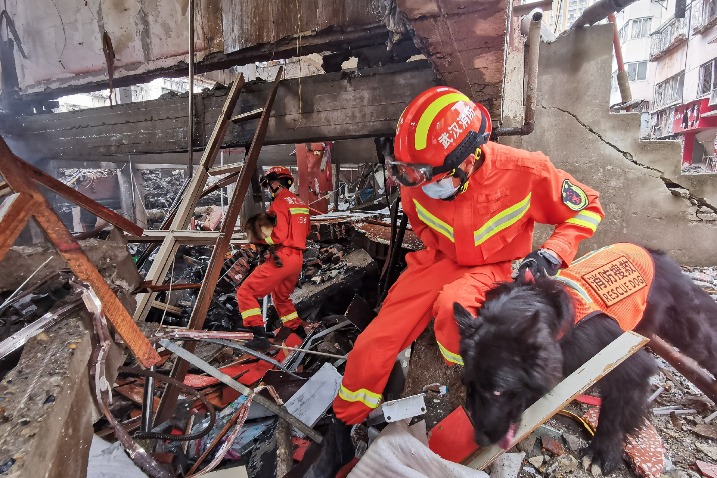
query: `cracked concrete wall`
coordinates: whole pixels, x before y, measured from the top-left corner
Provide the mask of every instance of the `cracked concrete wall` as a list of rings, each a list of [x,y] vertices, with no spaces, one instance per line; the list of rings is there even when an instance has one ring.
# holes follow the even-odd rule
[[[684,265],[714,265],[717,261],[717,222],[714,214],[699,214],[690,201],[673,195],[665,185],[663,177],[686,188],[695,188],[691,193],[712,205],[717,205],[717,185],[715,179],[680,176],[681,145],[677,141],[639,141],[640,113],[610,114],[608,109],[612,52],[612,25],[600,25],[569,32],[550,44],[541,44],[537,110],[535,131],[527,137],[505,138],[503,143],[529,150],[542,151],[550,157],[554,164],[599,191],[606,216],[594,237],[581,245],[581,253],[616,242],[633,242],[664,250]],[[549,231],[542,228],[536,242],[543,241]],[[702,212],[711,212],[703,207]]]

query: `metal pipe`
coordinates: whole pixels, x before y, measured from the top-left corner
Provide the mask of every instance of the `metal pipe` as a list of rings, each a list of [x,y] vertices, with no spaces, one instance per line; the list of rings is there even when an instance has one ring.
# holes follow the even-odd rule
[[[143,397],[142,419],[141,428],[142,433],[151,431],[153,419],[152,421],[154,398],[154,377],[150,376],[145,378]],[[152,366],[149,370],[153,372],[156,371],[156,367]]]
[[[528,135],[534,130],[537,86],[541,25],[542,15],[541,11],[533,13],[530,23],[526,45],[527,49],[526,58],[526,84],[525,101],[524,124],[518,127],[500,128],[496,128],[492,133],[498,137],[503,136]]]
[[[191,178],[193,174],[193,145],[194,123],[194,71],[195,50],[194,39],[194,12],[195,0],[189,0],[188,7],[188,22],[189,44],[189,57],[188,88],[189,92],[188,97],[189,101],[188,122],[188,160],[187,177]]]
[[[666,361],[689,380],[708,397],[717,404],[717,381],[713,378],[695,362],[681,353],[668,343],[656,335],[650,334],[648,337],[650,341],[648,345],[652,350]]]
[[[599,0],[598,2],[585,9],[580,17],[571,25],[570,29],[573,29],[589,25],[592,25],[608,17],[609,14],[618,12],[622,10],[627,6],[635,2],[637,0]]]
[[[620,41],[617,27],[615,13],[608,14],[608,20],[613,26],[613,39],[614,51],[617,64],[617,81],[621,97],[622,103],[628,103],[632,101],[628,75],[625,70]]]

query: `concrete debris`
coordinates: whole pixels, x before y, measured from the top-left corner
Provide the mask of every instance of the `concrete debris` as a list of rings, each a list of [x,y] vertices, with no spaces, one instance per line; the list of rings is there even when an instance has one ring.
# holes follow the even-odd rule
[[[698,450],[705,454],[708,458],[712,460],[717,461],[717,446],[709,445],[698,441],[695,445]]]
[[[89,455],[87,471],[87,478],[145,478],[147,475],[136,466],[126,454],[122,448],[94,435],[93,434]]]
[[[500,456],[492,466],[491,469],[490,478],[517,478],[522,466],[523,459],[525,458],[525,453],[506,453]]]

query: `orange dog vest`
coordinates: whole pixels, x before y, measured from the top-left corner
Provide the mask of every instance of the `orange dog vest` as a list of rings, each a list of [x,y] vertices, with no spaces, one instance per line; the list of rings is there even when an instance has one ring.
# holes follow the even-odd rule
[[[649,293],[654,276],[654,266],[651,255],[642,247],[627,243],[618,243],[592,252],[574,261],[569,268],[561,270],[554,278],[566,285],[573,302],[576,314],[575,324],[590,314],[601,311],[617,320],[623,330],[633,330],[642,318],[647,302]]]

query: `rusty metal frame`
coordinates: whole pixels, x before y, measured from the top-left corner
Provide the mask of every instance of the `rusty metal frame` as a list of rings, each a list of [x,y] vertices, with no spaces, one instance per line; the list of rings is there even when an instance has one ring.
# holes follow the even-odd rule
[[[259,153],[264,141],[274,101],[283,72],[283,67],[279,68],[270,94],[267,99],[250,147],[246,157],[226,213],[221,233],[214,246],[207,270],[195,303],[187,329],[202,329],[224,262],[224,258],[228,250],[235,225],[257,164]],[[176,405],[179,390],[168,386],[165,390],[157,414],[157,423],[167,420],[171,415]],[[173,366],[171,377],[177,380],[184,381],[189,365],[186,361],[178,359]],[[185,349],[190,352],[194,352],[196,343],[190,342],[185,344]],[[197,195],[202,191],[193,190]],[[207,175],[206,168],[203,174]]]
[[[0,261],[4,258],[10,247],[31,217],[35,219],[57,251],[65,260],[72,271],[78,278],[90,284],[101,301],[107,317],[142,366],[148,367],[159,362],[160,357],[111,289],[83,251],[78,243],[49,204],[47,200],[38,190],[32,180],[46,179],[45,173],[37,174],[34,168],[13,154],[3,139],[0,137],[0,172],[7,183],[17,195],[5,199],[13,201],[5,209],[0,224],[3,228],[3,238],[0,242]],[[91,199],[77,193],[82,205],[93,203]]]

